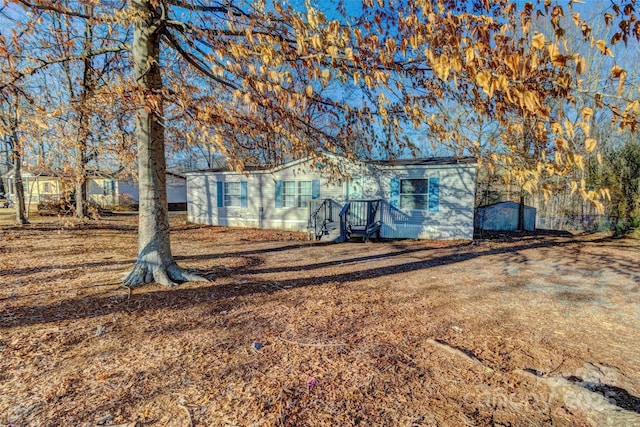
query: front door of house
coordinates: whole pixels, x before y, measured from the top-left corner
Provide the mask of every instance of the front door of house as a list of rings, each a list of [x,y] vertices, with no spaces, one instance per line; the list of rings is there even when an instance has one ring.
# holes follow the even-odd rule
[[[363,186],[364,180],[362,176],[354,176],[346,182],[347,189],[346,194],[346,199],[351,200],[361,199],[363,196]]]

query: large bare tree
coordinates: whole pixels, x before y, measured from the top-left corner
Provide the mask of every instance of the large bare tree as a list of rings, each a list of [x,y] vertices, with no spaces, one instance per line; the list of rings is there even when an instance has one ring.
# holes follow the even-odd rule
[[[446,117],[433,115],[433,104],[453,99],[513,132],[519,130],[509,117],[518,112],[537,132],[550,131],[551,138],[538,138],[539,145],[513,144],[499,158],[526,189],[535,187],[543,174],[563,174],[585,163],[578,150],[566,141],[575,126],[569,128],[549,107],[548,99],[572,100],[585,64],[580,54],[562,43],[565,25],[581,26],[586,42],[608,56],[611,43],[640,35],[634,0],[620,0],[602,19],[621,28],[612,41],[591,40],[588,25],[571,9],[548,1],[530,3],[502,0],[377,1],[365,0],[356,17],[339,1],[330,20],[324,12],[308,3],[297,8],[278,2],[248,1],[206,2],[198,0],[140,0],[101,2],[101,10],[90,16],[84,7],[96,3],[88,0],[57,4],[42,0],[4,0],[12,6],[18,4],[40,14],[59,14],[79,20],[89,20],[107,39],[113,28],[133,27],[131,90],[122,90],[122,101],[135,104],[140,203],[138,259],[125,284],[135,286],[153,281],[167,285],[200,278],[177,267],[171,253],[166,194],[165,130],[174,126],[183,126],[185,140],[206,137],[215,151],[231,158],[238,169],[243,168],[243,157],[236,155],[266,134],[275,136],[268,141],[284,141],[291,157],[336,152],[350,158],[361,152],[362,142],[382,153],[415,152],[415,145],[405,137],[406,126],[437,128]],[[111,40],[106,44],[69,57],[41,57],[34,51],[30,67],[3,71],[0,89],[55,63],[78,60],[117,49],[128,40]],[[631,129],[637,125],[633,99],[627,100],[629,107],[615,116],[615,125]],[[447,138],[457,152],[479,153],[477,143],[467,138]],[[592,112],[583,108],[580,127],[587,137],[583,141],[587,152],[597,148],[586,124]],[[552,38],[531,28],[534,16],[546,16],[554,33]],[[617,64],[609,70],[613,79],[624,80],[625,70]],[[596,200],[601,193],[580,188],[585,198]],[[533,152],[535,160],[521,164],[515,160]],[[600,108],[613,108],[596,92]],[[350,128],[358,128],[358,139],[349,133]],[[331,83],[337,83],[337,89],[326,91]],[[501,136],[507,144],[509,132]]]
[[[16,222],[21,225],[29,224],[27,213],[22,175],[22,165],[24,149],[24,145],[21,134],[29,119],[29,103],[25,100],[22,92],[15,89],[11,91],[4,91],[3,98],[0,102],[0,132],[4,137],[8,150],[9,160],[12,166],[12,180],[14,187],[16,218]]]

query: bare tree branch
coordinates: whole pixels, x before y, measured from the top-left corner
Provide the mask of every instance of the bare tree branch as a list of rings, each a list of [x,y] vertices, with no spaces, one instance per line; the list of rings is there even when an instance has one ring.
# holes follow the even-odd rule
[[[230,13],[236,16],[244,16],[248,17],[250,15],[242,10],[238,7],[230,3],[223,5],[217,2],[215,6],[208,6],[201,4],[194,4],[186,3],[182,1],[178,0],[169,0],[168,4],[184,9],[201,12],[223,13],[226,14]]]
[[[81,53],[80,55],[71,55],[54,58],[46,58],[48,59],[37,58],[39,65],[31,67],[27,67],[19,72],[15,73],[13,78],[2,84],[0,84],[0,90],[4,90],[6,88],[15,84],[24,78],[32,75],[41,70],[46,68],[51,65],[64,63],[73,61],[82,60],[89,56],[97,56],[109,53],[121,52],[126,51],[130,51],[131,45],[122,43],[118,45],[105,47]]]
[[[185,61],[186,61],[200,72],[209,78],[226,87],[236,90],[239,88],[232,83],[216,76],[207,69],[206,65],[201,62],[200,60],[182,48],[178,40],[168,31],[164,31],[163,34],[165,41],[177,51]]]

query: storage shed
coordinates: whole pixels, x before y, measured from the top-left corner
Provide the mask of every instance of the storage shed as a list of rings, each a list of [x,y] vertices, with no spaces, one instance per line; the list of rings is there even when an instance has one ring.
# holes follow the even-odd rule
[[[491,231],[514,231],[518,230],[520,206],[518,203],[511,201],[505,201],[477,208],[475,224],[478,230]],[[524,206],[524,220],[523,227],[525,231],[534,231],[536,222],[536,209],[529,206]]]

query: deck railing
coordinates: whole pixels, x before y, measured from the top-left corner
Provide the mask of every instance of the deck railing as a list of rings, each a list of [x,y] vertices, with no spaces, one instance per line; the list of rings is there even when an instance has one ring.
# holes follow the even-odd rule
[[[379,235],[381,223],[377,218],[377,214],[380,204],[380,199],[376,200],[353,200],[349,201],[345,204],[340,212],[340,223],[341,235],[348,240],[353,235],[362,235],[367,242],[375,234]]]

